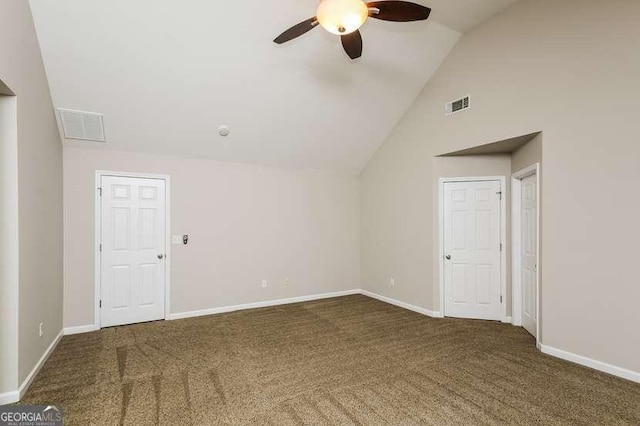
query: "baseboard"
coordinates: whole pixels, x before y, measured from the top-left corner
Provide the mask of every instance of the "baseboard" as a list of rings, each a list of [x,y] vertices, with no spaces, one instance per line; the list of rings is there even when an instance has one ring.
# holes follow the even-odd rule
[[[0,406],[3,405],[13,403],[19,401],[20,397],[19,391],[15,390],[17,391],[13,391],[2,393],[0,393]]]
[[[95,331],[100,329],[93,324],[88,325],[69,327],[65,327],[64,330],[64,335],[70,335],[90,332]]]
[[[352,289],[350,290],[319,294],[272,300],[220,307],[170,314],[168,320],[174,320],[202,316],[251,309],[296,303],[344,296],[356,294],[360,294],[362,291],[358,289]]]
[[[442,312],[434,311],[361,289],[352,289],[350,290],[280,299],[229,306],[171,314],[168,319],[173,320],[250,309],[310,301],[356,294],[360,294],[406,309],[434,318],[443,318]],[[543,353],[635,382],[640,383],[640,373],[549,346],[540,344],[539,349]],[[98,329],[92,324],[82,326],[68,327],[61,330],[21,385],[18,390],[0,393],[0,405],[18,402],[25,393],[33,380],[59,342],[63,335],[67,335],[90,332]],[[505,320],[511,321],[511,318],[505,318]]]
[[[512,318],[511,316],[507,316],[501,321],[504,323],[510,323],[508,324],[512,323]]]
[[[62,329],[51,343],[28,375],[17,390],[3,393],[0,394],[0,405],[8,404],[18,402],[26,392],[28,388],[59,342],[64,335],[64,331]]]
[[[28,375],[19,387],[17,391],[10,392],[0,395],[0,403],[9,403],[18,402],[26,392],[28,388],[57,345],[65,333],[61,330],[46,350]],[[6,396],[11,399],[6,401],[3,399]]]
[[[443,316],[441,312],[437,311],[433,311],[404,302],[385,296],[380,295],[366,290],[360,290],[360,293],[369,297],[406,309],[434,318],[442,318]]]
[[[586,357],[542,344],[540,346],[541,352],[559,358],[597,370],[619,377],[635,382],[640,383],[640,372],[637,372]]]

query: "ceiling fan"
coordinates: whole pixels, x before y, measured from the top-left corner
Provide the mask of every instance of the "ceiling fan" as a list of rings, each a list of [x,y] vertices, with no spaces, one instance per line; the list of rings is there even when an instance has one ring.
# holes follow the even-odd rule
[[[293,26],[274,39],[274,43],[281,44],[300,36],[314,28],[319,24],[328,31],[341,37],[341,41],[346,53],[352,60],[361,57],[363,44],[359,29],[364,23],[368,17],[389,21],[404,22],[425,20],[429,17],[431,9],[421,5],[409,2],[397,0],[374,1],[366,3],[361,0],[321,0],[315,16]]]

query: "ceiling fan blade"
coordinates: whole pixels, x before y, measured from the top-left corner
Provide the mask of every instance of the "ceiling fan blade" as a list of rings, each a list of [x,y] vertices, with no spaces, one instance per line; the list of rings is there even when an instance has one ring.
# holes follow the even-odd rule
[[[351,59],[355,59],[360,57],[362,53],[363,45],[362,38],[360,33],[357,29],[355,32],[345,35],[341,35],[341,40],[345,51]]]
[[[367,3],[368,8],[375,10],[370,13],[370,16],[374,18],[388,21],[403,22],[426,20],[429,16],[432,9],[412,2],[388,0],[386,1],[376,1]]]
[[[280,44],[284,43],[300,36],[304,34],[314,28],[318,23],[316,17],[312,17],[288,29],[281,34],[273,40],[275,43]]]

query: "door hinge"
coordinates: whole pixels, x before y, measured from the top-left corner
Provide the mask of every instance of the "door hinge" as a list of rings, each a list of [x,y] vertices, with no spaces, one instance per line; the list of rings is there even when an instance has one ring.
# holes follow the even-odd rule
[[[99,251],[102,252],[102,245],[100,242],[99,247]]]
[[[503,297],[501,294],[500,298],[500,302],[502,305],[503,301]]]
[[[102,188],[100,187],[98,187],[99,195],[101,198],[102,194]]]
[[[500,243],[500,250],[502,253],[503,249],[503,245],[504,244]]]
[[[497,192],[495,193],[498,194],[501,200],[502,198],[502,193],[503,195],[502,191]]]
[[[99,306],[101,309],[102,305],[102,300],[99,300]]]

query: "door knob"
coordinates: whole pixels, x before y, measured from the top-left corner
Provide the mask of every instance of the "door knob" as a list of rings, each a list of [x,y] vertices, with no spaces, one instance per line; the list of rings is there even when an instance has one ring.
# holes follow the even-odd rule
[[[451,255],[447,255],[444,257],[448,260],[452,259],[451,258]]]
[[[164,255],[162,254],[158,254],[157,257],[159,259],[163,259]]]

